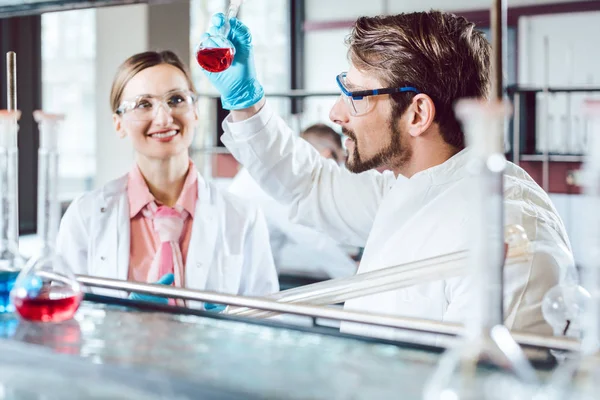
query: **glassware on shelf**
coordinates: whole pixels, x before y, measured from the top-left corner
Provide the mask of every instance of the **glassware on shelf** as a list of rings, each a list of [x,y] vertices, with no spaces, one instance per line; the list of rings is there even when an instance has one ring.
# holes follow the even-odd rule
[[[25,258],[20,254],[18,246],[18,158],[17,135],[19,127],[18,122],[21,112],[17,111],[0,110],[0,313],[15,311],[9,295],[17,276],[25,264]]]
[[[503,179],[506,163],[503,148],[503,123],[509,111],[508,104],[500,102],[487,103],[470,100],[463,100],[457,104],[456,112],[463,125],[471,155],[471,197],[473,201],[471,215],[470,237],[472,246],[469,256],[470,273],[473,280],[471,301],[472,313],[464,319],[465,327],[464,336],[458,345],[443,354],[435,371],[425,386],[424,395],[425,400],[464,399],[488,400],[493,399],[531,399],[533,391],[538,389],[537,376],[523,352],[503,323],[503,303],[502,280],[505,249],[503,203]]]
[[[598,399],[598,382],[600,382],[600,231],[600,199],[600,100],[590,100],[584,103],[584,111],[588,124],[588,156],[584,163],[583,180],[584,192],[588,213],[583,235],[585,242],[582,263],[582,287],[590,296],[589,301],[584,308],[581,320],[581,327],[583,331],[581,349],[580,354],[573,355],[558,367],[554,372],[547,388],[547,398],[555,400],[587,400]],[[567,301],[567,308],[572,307],[576,300]]]
[[[37,232],[42,246],[38,255],[29,261],[19,275],[11,292],[11,298],[18,313],[26,320],[48,322],[59,322],[72,318],[78,308],[83,296],[81,287],[65,260],[55,252],[55,244],[60,218],[60,204],[57,197],[58,185],[58,155],[57,148],[59,123],[64,119],[62,115],[47,114],[40,111],[34,111],[34,117],[39,126],[40,138],[40,144],[38,154],[38,201]]]
[[[209,36],[203,39],[198,45],[195,52],[196,59],[199,65],[204,69],[210,72],[222,72],[231,66],[236,52],[235,47],[227,38],[230,30],[230,19],[236,17],[243,0],[230,0],[228,9],[225,15],[225,23],[219,30],[218,34]]]

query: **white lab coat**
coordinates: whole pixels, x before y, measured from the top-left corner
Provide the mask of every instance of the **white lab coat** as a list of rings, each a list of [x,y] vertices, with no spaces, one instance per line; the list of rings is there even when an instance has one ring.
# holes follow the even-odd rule
[[[469,150],[463,151],[442,164],[416,174],[409,179],[387,171],[382,174],[376,171],[354,174],[323,158],[307,143],[296,138],[280,117],[275,115],[267,103],[259,113],[248,120],[234,123],[228,118],[222,123],[225,130],[222,140],[236,158],[242,163],[265,190],[280,201],[290,204],[292,217],[326,232],[339,241],[358,246],[366,245],[358,273],[362,273],[469,248],[468,226],[471,215],[466,164]],[[544,294],[559,281],[574,264],[569,241],[563,224],[547,195],[521,168],[509,162],[505,179],[505,224],[522,224],[532,244],[533,254],[529,261],[505,267],[504,304],[505,325],[512,329],[548,334],[553,333],[542,317],[541,304]],[[462,323],[469,314],[470,278],[463,276],[377,294],[346,302],[346,309]],[[357,325],[341,324],[344,331],[393,339],[410,339],[414,334],[397,330]]]
[[[266,295],[278,291],[278,280],[271,253],[266,223],[260,210],[246,205],[243,200],[227,193],[223,193],[205,180],[198,174],[198,196],[185,267],[186,288],[252,296]],[[73,201],[62,219],[57,242],[57,248],[75,272],[94,276],[127,280],[128,276],[130,253],[130,229],[129,206],[127,196],[127,174],[96,190],[84,194]],[[125,292],[94,290],[94,292],[125,297]],[[188,302],[188,306],[202,308],[201,302]]]
[[[316,278],[340,278],[355,275],[357,268],[356,263],[350,256],[347,250],[329,236],[312,228],[290,221],[288,207],[278,202],[266,193],[262,189],[250,175],[246,169],[241,169],[233,180],[228,189],[232,193],[238,196],[249,200],[261,208],[266,218],[269,230],[271,246],[277,270],[280,274],[285,273]]]

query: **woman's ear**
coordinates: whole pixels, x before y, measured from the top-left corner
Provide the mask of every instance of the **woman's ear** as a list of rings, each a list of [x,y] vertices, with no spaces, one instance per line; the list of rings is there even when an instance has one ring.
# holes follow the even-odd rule
[[[113,114],[113,124],[118,137],[122,139],[126,137],[126,133],[123,127],[121,118],[117,113]]]
[[[416,95],[408,109],[409,113],[408,118],[408,131],[411,136],[416,137],[427,131],[432,124],[435,118],[435,106],[433,100],[428,95],[420,93]]]

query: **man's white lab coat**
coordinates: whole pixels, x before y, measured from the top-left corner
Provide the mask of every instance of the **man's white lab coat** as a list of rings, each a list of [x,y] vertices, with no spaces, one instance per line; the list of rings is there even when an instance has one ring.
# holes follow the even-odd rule
[[[225,133],[222,140],[236,158],[242,163],[265,190],[280,201],[290,204],[292,217],[327,233],[340,242],[366,247],[358,273],[362,273],[469,248],[468,226],[471,215],[466,165],[469,150],[463,151],[442,164],[416,174],[410,179],[387,172],[381,174],[375,171],[354,174],[323,158],[308,144],[296,138],[280,117],[275,115],[267,103],[259,113],[248,120],[232,123],[229,116],[223,123]],[[509,163],[505,178],[505,224],[519,224],[525,229],[532,246],[532,256],[529,261],[505,267],[504,306],[505,323],[511,329],[551,334],[552,330],[543,319],[541,305],[543,296],[574,264],[569,242],[562,222],[547,195],[521,168]],[[347,309],[456,322],[461,322],[468,317],[471,280],[467,277],[456,277],[352,300],[346,303]],[[393,339],[408,338],[410,334],[396,330],[345,324],[342,329],[349,332]]]
[[[235,177],[228,189],[230,193],[249,200],[254,204],[259,206],[266,218],[270,236],[271,246],[277,270],[280,274],[284,273],[319,278],[340,278],[355,275],[357,268],[356,263],[342,246],[327,235],[307,226],[290,221],[288,207],[278,202],[266,193],[262,189],[250,175],[246,169],[241,169]]]
[[[243,200],[227,193],[223,193],[198,175],[198,196],[185,267],[186,288],[252,296],[266,295],[278,291],[278,280],[271,253],[266,223],[260,211],[244,204]],[[128,276],[130,253],[130,229],[129,206],[127,196],[127,175],[106,184],[101,188],[82,195],[73,201],[62,219],[57,242],[57,251],[61,253],[75,273],[116,279],[127,280]],[[202,308],[201,302],[188,302],[188,306]],[[124,296],[128,293],[108,291],[107,294]],[[98,293],[107,291],[93,290]]]

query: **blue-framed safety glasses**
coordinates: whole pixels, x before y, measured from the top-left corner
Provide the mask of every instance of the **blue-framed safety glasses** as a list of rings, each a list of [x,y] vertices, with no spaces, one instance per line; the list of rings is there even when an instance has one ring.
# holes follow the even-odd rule
[[[342,92],[342,96],[352,116],[358,116],[366,113],[370,110],[369,97],[372,96],[397,93],[408,92],[420,93],[420,91],[413,87],[408,86],[402,87],[394,87],[352,91],[348,87],[346,80],[347,72],[341,72],[336,78],[337,84]]]

